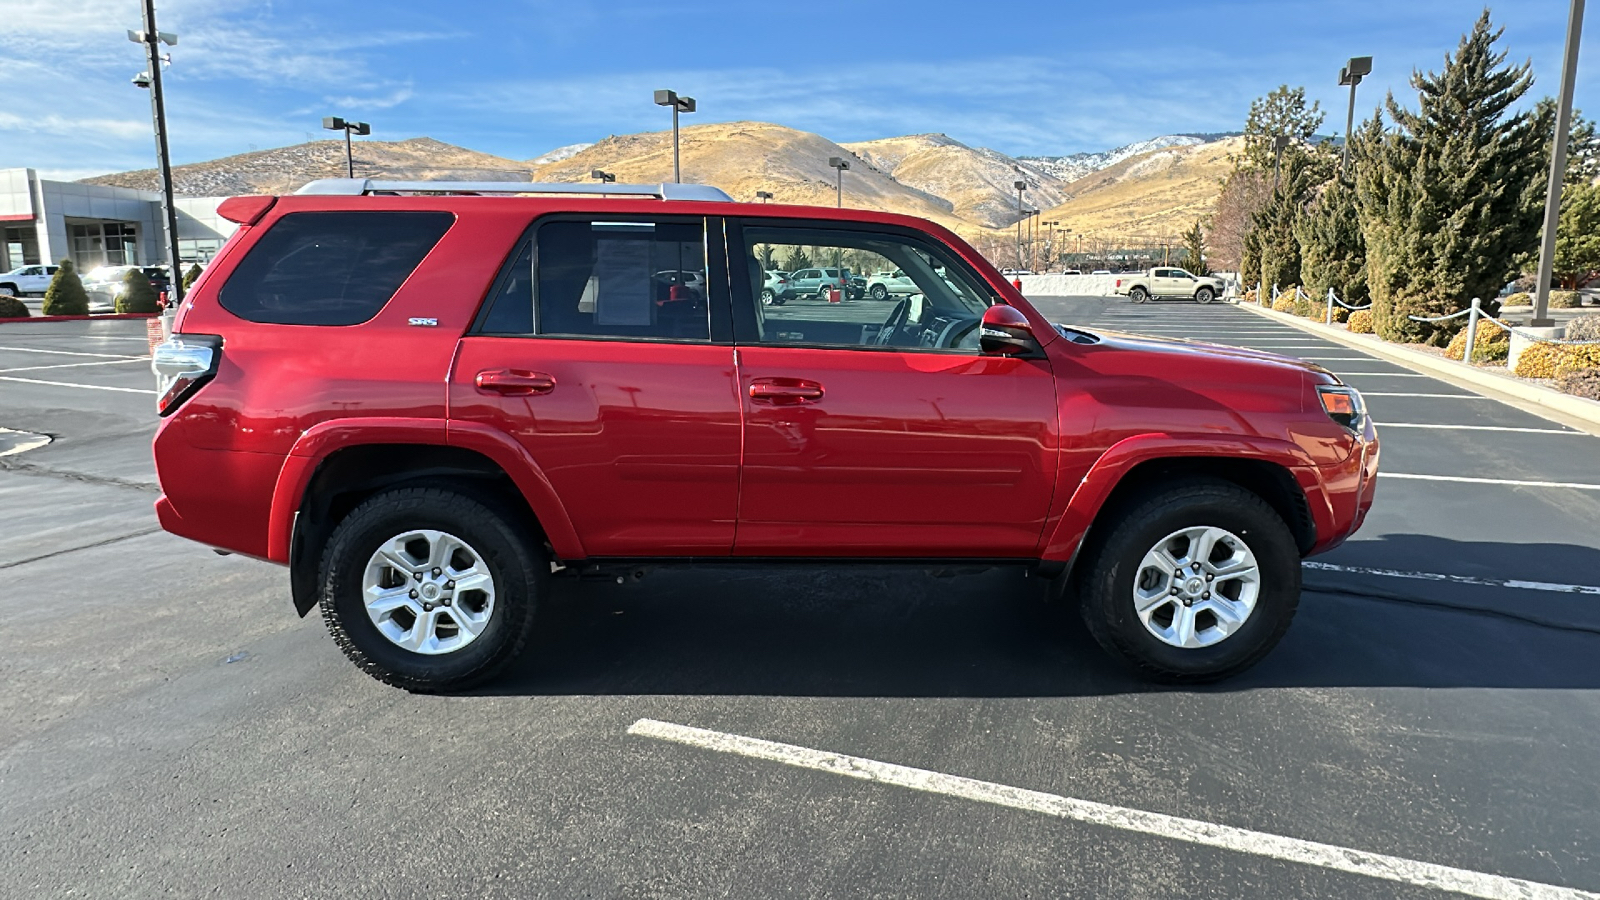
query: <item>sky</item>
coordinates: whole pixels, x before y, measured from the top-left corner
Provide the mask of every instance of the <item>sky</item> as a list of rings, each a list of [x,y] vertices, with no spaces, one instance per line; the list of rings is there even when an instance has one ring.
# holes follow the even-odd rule
[[[840,142],[934,131],[1012,155],[1058,155],[1107,149],[1163,134],[1241,130],[1251,100],[1284,83],[1304,86],[1329,115],[1321,133],[1343,133],[1348,96],[1336,73],[1350,55],[1374,56],[1374,73],[1358,88],[1357,120],[1371,113],[1388,91],[1413,106],[1412,71],[1439,69],[1483,6],[1443,0],[1230,0],[1144,0],[1138,3],[949,0],[777,3],[743,0],[452,0],[446,3],[411,0],[157,0],[159,30],[179,34],[165,78],[173,161],[180,164],[333,136],[319,129],[323,115],[371,122],[374,140],[424,136],[513,159],[530,159],[562,145],[669,126],[669,111],[652,105],[652,90],[665,87],[696,98],[699,108],[685,123],[760,120],[816,132]],[[149,95],[129,82],[145,66],[142,51],[124,32],[140,28],[141,0],[0,0],[0,168],[31,166],[47,177],[76,178],[155,165]],[[1531,62],[1536,81],[1529,98],[1557,93],[1568,5],[1560,0],[1516,0],[1491,7],[1511,60]],[[1579,65],[1576,105],[1600,113],[1600,34],[1591,34]]]

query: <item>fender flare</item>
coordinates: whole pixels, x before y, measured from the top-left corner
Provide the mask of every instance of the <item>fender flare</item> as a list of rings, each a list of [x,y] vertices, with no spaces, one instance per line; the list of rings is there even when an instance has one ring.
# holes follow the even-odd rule
[[[275,485],[269,517],[268,560],[289,564],[295,518],[311,478],[320,463],[339,450],[369,444],[422,444],[459,447],[479,452],[504,470],[522,492],[556,552],[561,558],[583,558],[582,545],[568,515],[547,478],[524,448],[509,437],[484,427],[446,421],[441,418],[366,417],[323,420],[299,436],[286,458]]]
[[[1209,458],[1268,462],[1285,468],[1306,495],[1314,523],[1320,531],[1332,527],[1333,517],[1322,483],[1322,475],[1307,452],[1295,444],[1280,439],[1241,435],[1191,434],[1150,434],[1128,436],[1105,451],[1086,473],[1070,497],[1039,557],[1047,563],[1070,564],[1113,490],[1136,465],[1154,460]]]

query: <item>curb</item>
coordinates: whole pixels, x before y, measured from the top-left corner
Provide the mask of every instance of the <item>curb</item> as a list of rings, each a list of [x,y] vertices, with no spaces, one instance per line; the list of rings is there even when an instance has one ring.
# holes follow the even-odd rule
[[[1576,396],[1487,371],[1459,362],[1408,349],[1373,336],[1358,335],[1299,317],[1238,301],[1237,306],[1267,318],[1276,320],[1311,334],[1331,340],[1425,374],[1441,375],[1466,383],[1463,387],[1473,391],[1473,385],[1536,405],[1600,426],[1600,402]]]
[[[161,313],[112,313],[108,314],[38,316],[16,317],[0,317],[0,324],[55,322],[70,321],[92,321],[147,319],[160,317]]]

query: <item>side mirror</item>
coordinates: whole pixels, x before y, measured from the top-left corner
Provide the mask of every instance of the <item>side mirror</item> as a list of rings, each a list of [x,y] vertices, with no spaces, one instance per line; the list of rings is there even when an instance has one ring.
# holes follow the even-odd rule
[[[1010,306],[997,304],[988,308],[983,316],[980,328],[980,345],[982,353],[1009,356],[1030,354],[1039,350],[1039,344],[1033,334],[1031,324],[1020,311]]]

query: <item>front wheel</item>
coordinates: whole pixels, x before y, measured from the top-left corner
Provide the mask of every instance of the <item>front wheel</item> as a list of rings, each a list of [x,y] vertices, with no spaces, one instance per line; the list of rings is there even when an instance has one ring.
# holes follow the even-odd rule
[[[1134,303],[1145,303],[1149,298],[1149,294],[1143,287],[1136,287],[1131,289],[1129,294],[1130,300]]]
[[[1209,287],[1200,287],[1196,293],[1195,298],[1199,304],[1209,304],[1214,298],[1214,291]]]
[[[886,300],[888,296],[888,292],[885,286],[881,284],[877,284],[870,287],[870,295],[874,301],[882,301]]]
[[[776,295],[772,289],[768,288],[763,288],[760,295],[761,301],[765,304],[769,305],[773,303]]]
[[[1214,681],[1242,671],[1262,659],[1277,644],[1295,614],[1301,589],[1300,555],[1290,530],[1274,509],[1255,494],[1229,482],[1198,478],[1144,494],[1090,541],[1078,585],[1083,619],[1096,641],[1114,657],[1155,681],[1191,683]]]
[[[366,500],[336,526],[325,549],[319,573],[322,615],[331,634],[350,660],[374,678],[411,691],[430,693],[464,690],[494,677],[523,649],[549,568],[543,550],[529,542],[514,515],[447,488],[417,487],[386,491]]]
[[[0,284],[0,296],[17,296],[19,292],[14,284]]]

